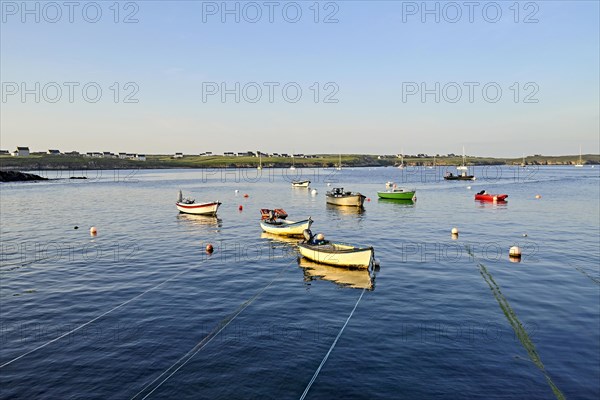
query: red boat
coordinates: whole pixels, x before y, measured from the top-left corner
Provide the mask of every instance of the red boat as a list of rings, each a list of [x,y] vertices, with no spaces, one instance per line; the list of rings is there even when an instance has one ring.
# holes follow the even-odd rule
[[[487,193],[484,191],[477,193],[475,196],[475,200],[483,201],[496,202],[504,202],[508,196],[507,194],[491,194]]]

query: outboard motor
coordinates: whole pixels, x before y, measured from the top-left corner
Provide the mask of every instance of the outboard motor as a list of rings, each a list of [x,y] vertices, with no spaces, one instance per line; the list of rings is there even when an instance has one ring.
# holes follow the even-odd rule
[[[307,243],[311,242],[313,235],[310,229],[305,229],[303,232],[303,234],[304,238]]]
[[[485,190],[483,190],[478,193],[479,195],[483,195],[485,192]]]

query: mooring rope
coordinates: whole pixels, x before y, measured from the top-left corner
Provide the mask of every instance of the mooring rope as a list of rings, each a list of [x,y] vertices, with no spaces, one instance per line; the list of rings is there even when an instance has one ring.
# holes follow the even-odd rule
[[[321,363],[315,372],[312,378],[305,389],[299,400],[304,400],[314,382],[319,374],[321,370],[338,341],[347,325],[354,313],[366,290],[367,289],[363,289],[354,307],[348,317],[331,346],[330,346],[329,350],[326,354]]]
[[[0,369],[13,363],[18,360],[44,348],[53,343],[76,332],[90,324],[135,300],[152,291],[160,287],[166,283],[178,277],[196,267],[197,266],[193,266],[176,274],[156,285],[107,311],[69,331],[21,355],[10,360],[0,365]]]
[[[182,368],[198,353],[216,337],[243,311],[267,289],[274,283],[290,264],[286,264],[272,280],[264,287],[260,291],[240,305],[233,313],[221,320],[213,330],[184,355],[177,360],[169,367],[132,397],[132,400],[136,398],[150,387],[163,376],[183,360],[185,360],[141,399],[146,399],[151,395],[160,387]]]

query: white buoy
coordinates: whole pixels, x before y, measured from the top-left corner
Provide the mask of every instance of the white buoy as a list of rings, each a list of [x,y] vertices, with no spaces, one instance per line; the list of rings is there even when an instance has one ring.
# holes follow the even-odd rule
[[[327,186],[331,186],[331,183],[327,183]]]
[[[526,237],[529,235],[527,233],[522,233],[524,234],[521,236]]]
[[[239,193],[239,190],[236,189],[235,192],[236,194]]]
[[[509,256],[512,257],[521,257],[521,249],[517,246],[512,246],[509,250]]]
[[[470,190],[471,188],[471,186],[467,186],[467,189]]]
[[[458,235],[458,233],[459,233],[457,228],[455,227],[453,227],[451,231],[452,235]]]
[[[314,196],[316,196],[318,192],[316,191],[318,190],[314,189],[311,191],[311,195]]]
[[[90,234],[92,235],[96,235],[97,233],[97,228],[93,226],[90,229]]]

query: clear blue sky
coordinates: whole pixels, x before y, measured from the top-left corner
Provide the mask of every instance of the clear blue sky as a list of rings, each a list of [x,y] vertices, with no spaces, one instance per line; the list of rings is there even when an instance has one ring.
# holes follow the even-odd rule
[[[235,15],[221,15],[222,2],[178,1],[138,1],[131,5],[121,2],[117,24],[112,1],[100,2],[102,15],[96,24],[85,21],[81,4],[73,10],[73,23],[69,22],[69,9],[62,6],[60,19],[45,2],[38,3],[40,23],[34,14],[24,14],[21,2],[2,2],[1,49],[1,79],[3,86],[1,109],[1,149],[13,150],[17,145],[39,150],[47,149],[152,153],[254,150],[313,153],[418,153],[460,153],[464,144],[469,155],[518,156],[525,154],[570,154],[599,152],[599,36],[599,3],[595,1],[551,1],[519,2],[519,16],[515,15],[514,1],[500,2],[501,18],[491,2],[479,2],[470,21],[469,9],[458,1],[462,15],[455,24],[457,10],[439,1],[439,23],[433,14],[423,14],[422,2],[337,1],[319,3],[319,23],[315,23],[314,1],[298,2],[303,15],[293,24],[296,8],[288,2],[275,2],[272,23],[269,19],[269,7],[258,1],[263,16],[255,23],[256,8],[246,2],[238,2],[240,23],[235,22]],[[220,94],[202,96],[211,81],[232,88],[256,81],[262,88],[262,97],[255,103],[248,102],[257,94],[251,85],[237,104],[232,93],[222,103]],[[94,81],[103,91],[97,103],[85,101],[81,86]],[[297,103],[288,101],[296,93],[290,88],[287,101],[281,89],[288,82],[296,82],[303,94]],[[40,103],[29,93],[22,102],[21,83],[35,92],[35,82],[40,82]],[[436,82],[440,84],[438,104],[433,93],[421,100],[421,82],[434,91]],[[133,97],[139,103],[125,103],[123,97],[136,87],[123,85],[132,81],[140,89]],[[66,82],[77,82],[71,104]],[[62,97],[54,104],[55,90],[52,81],[61,86]],[[272,103],[265,82],[276,82]],[[466,82],[476,82],[471,103]],[[481,93],[485,83],[495,83],[488,90],[488,101]],[[120,102],[114,103],[115,81],[120,88]],[[323,102],[337,88],[336,103]],[[492,104],[496,86],[502,90],[502,96]],[[96,9],[88,8],[85,17],[93,21]],[[122,23],[131,12],[138,23]],[[315,104],[314,82],[319,82],[319,95]],[[338,23],[322,23],[331,13]],[[460,86],[463,94],[456,103],[456,86]],[[437,2],[428,2],[426,6],[433,10]]]

